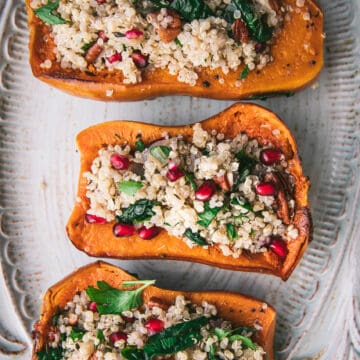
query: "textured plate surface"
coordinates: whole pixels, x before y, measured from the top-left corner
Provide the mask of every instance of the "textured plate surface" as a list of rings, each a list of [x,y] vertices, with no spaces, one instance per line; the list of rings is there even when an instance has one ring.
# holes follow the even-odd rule
[[[326,51],[325,67],[316,85],[290,98],[277,98],[262,104],[277,112],[295,133],[306,174],[311,178],[312,186],[310,196],[315,226],[314,238],[297,269],[286,283],[273,277],[220,270],[203,265],[169,261],[112,261],[113,263],[147,278],[157,278],[159,286],[177,289],[195,290],[204,289],[227,289],[257,296],[273,304],[279,313],[276,338],[276,350],[278,359],[360,359],[360,206],[359,199],[360,189],[359,58],[359,0],[319,1],[325,13]],[[83,128],[102,121],[116,119],[137,120],[161,124],[183,124],[206,118],[224,109],[232,103],[185,97],[170,97],[134,103],[104,103],[75,98],[48,87],[32,77],[28,63],[26,13],[21,0],[0,0],[0,127],[0,243],[1,259],[0,294],[0,358],[28,359],[31,351],[31,326],[39,315],[40,297],[47,287],[79,266],[94,260],[76,250],[66,237],[64,228],[75,198],[79,164],[79,157],[75,149],[75,136]]]

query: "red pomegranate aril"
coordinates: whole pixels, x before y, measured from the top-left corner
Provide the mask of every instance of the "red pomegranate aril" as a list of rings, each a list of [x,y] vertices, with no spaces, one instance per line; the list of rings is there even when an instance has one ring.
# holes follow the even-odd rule
[[[93,311],[94,312],[98,311],[97,310],[97,303],[95,302],[90,302],[89,306],[89,310]]]
[[[146,67],[148,64],[148,55],[144,55],[139,51],[141,50],[134,50],[132,54],[131,53],[131,57],[133,61],[137,67],[142,68]]]
[[[265,43],[256,43],[255,46],[255,51],[256,53],[260,53],[264,51],[266,47]]]
[[[171,161],[168,163],[168,167],[169,171],[178,171],[179,169],[179,168],[176,162],[172,161]]]
[[[264,149],[266,150],[262,150],[260,154],[260,159],[263,164],[267,165],[271,165],[275,163],[280,161],[282,158],[283,154],[280,150],[276,149]]]
[[[126,343],[128,335],[126,333],[122,332],[118,331],[120,332],[114,332],[109,335],[109,339],[111,343],[114,343],[120,340],[124,340]]]
[[[130,30],[128,30],[125,34],[126,38],[129,39],[136,39],[143,36],[143,32],[141,30],[134,28]]]
[[[279,238],[275,238],[274,240],[273,238],[269,246],[272,251],[280,258],[282,259],[286,258],[287,254],[288,254],[288,250],[286,242],[283,239]]]
[[[105,2],[105,0],[97,0],[97,3],[100,4],[106,3]]]
[[[212,197],[216,190],[216,186],[214,182],[210,180],[209,181],[205,181],[196,191],[195,194],[195,198],[200,201],[206,201],[210,199]]]
[[[107,223],[106,219],[95,215],[87,214],[85,216],[87,222],[93,224],[103,224]]]
[[[265,183],[261,183],[256,186],[256,191],[258,195],[265,196],[272,196],[276,194],[276,188],[274,184],[270,182],[263,182]]]
[[[129,159],[125,156],[115,153],[111,155],[110,160],[112,167],[118,170],[125,170],[129,168],[130,163]]]
[[[107,60],[109,63],[113,63],[119,61],[123,60],[122,59],[122,57],[121,53],[115,52],[114,54],[108,57],[107,56]]]
[[[108,41],[108,37],[106,35],[104,31],[100,30],[98,33],[98,37],[104,41],[104,42]]]
[[[166,176],[169,180],[173,182],[178,180],[180,178],[184,176],[184,175],[185,174],[178,170],[176,171],[171,171],[169,170],[166,174]]]
[[[151,227],[152,228],[147,228],[144,226],[138,230],[139,237],[145,240],[149,240],[153,238],[158,235],[161,229],[159,227],[155,226]]]
[[[134,235],[136,231],[134,225],[123,223],[116,223],[113,228],[113,232],[116,237],[126,237]]]
[[[145,326],[148,330],[148,332],[152,335],[156,333],[161,332],[164,328],[164,323],[162,320],[155,318],[151,318],[146,322]]]

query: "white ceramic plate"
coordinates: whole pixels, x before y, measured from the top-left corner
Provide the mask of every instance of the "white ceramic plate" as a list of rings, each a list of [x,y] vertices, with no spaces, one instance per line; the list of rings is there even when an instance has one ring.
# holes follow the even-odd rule
[[[322,74],[314,86],[290,98],[279,98],[261,103],[279,114],[295,133],[306,174],[311,178],[312,186],[310,196],[315,227],[314,238],[300,264],[286,283],[271,276],[241,273],[221,270],[203,265],[170,261],[111,261],[146,278],[157,278],[159,286],[180,289],[223,289],[242,292],[262,298],[274,305],[278,312],[276,343],[277,359],[354,359],[360,356],[360,296],[359,151],[360,130],[359,121],[359,27],[359,0],[322,0],[321,4],[325,13],[326,51],[326,63]],[[26,13],[21,0],[0,0],[0,60],[1,121],[0,142],[0,212],[1,218],[0,247],[1,251],[0,302],[0,358],[28,359],[31,351],[31,330],[33,323],[39,316],[40,296],[50,285],[78,267],[94,260],[76,250],[67,238],[64,229],[74,201],[79,167],[79,156],[75,149],[75,136],[82,129],[96,123],[113,119],[129,119],[162,124],[183,124],[206,118],[224,109],[232,103],[185,97],[170,97],[134,103],[102,103],[71,97],[45,85],[32,77],[28,62]]]

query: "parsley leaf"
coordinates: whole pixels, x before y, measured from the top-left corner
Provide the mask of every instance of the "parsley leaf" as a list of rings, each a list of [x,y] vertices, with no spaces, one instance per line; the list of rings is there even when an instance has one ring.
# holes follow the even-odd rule
[[[180,47],[181,47],[182,49],[183,45],[177,37],[174,39],[174,43]]]
[[[57,9],[59,5],[60,0],[56,0],[53,2],[49,0],[47,4],[39,8],[34,10],[34,14],[40,19],[44,22],[50,25],[63,24],[67,23],[66,22],[66,21],[60,17],[53,14],[53,11]]]
[[[247,155],[244,149],[243,149],[235,155],[236,157],[240,162],[238,170],[238,174],[237,185],[245,181],[246,177],[250,175],[256,164],[256,160],[252,158]]]
[[[96,338],[99,339],[100,343],[104,342],[105,341],[105,337],[102,330],[98,329],[96,334]]]
[[[134,196],[138,189],[142,188],[143,186],[141,182],[139,182],[132,180],[125,180],[118,183],[118,187],[119,191],[123,192],[128,195],[133,196]]]
[[[165,164],[166,163],[171,150],[169,147],[160,145],[158,146],[154,146],[150,148],[150,153],[154,158],[158,160],[163,164]]]
[[[196,191],[198,187],[193,174],[189,172],[183,171],[184,175],[185,175],[185,179],[189,182],[194,191]]]
[[[189,228],[187,228],[184,233],[185,236],[192,241],[197,244],[201,246],[203,246],[208,245],[208,244],[205,239],[205,238],[202,237],[199,232],[191,232],[193,231]]]
[[[121,350],[121,354],[123,358],[130,360],[145,360],[145,355],[142,349],[139,349],[135,346],[128,345]]]
[[[77,341],[82,339],[86,331],[74,326],[71,331],[69,335],[69,339],[70,337],[73,341]]]
[[[250,71],[250,70],[248,66],[249,65],[246,65],[240,75],[239,80],[241,79],[245,79],[246,78]]]
[[[82,51],[86,53],[89,48],[96,42],[94,41],[87,43],[82,46],[81,49]]]
[[[63,357],[63,349],[60,347],[56,348],[44,349],[36,353],[37,356],[39,360],[61,360]]]
[[[142,152],[144,151],[146,147],[144,141],[141,139],[140,139],[135,142],[135,146],[136,150]]]
[[[97,308],[100,314],[120,314],[124,311],[133,309],[142,305],[143,304],[142,297],[142,291],[147,287],[155,283],[155,280],[141,280],[137,281],[132,281],[130,285],[137,284],[144,284],[144,285],[134,290],[120,290],[112,287],[104,281],[97,282],[98,289],[90,286],[86,289],[86,292],[91,301],[95,301],[97,304]],[[123,284],[124,285],[128,284],[125,281]]]
[[[240,327],[230,330],[226,330],[219,328],[215,328],[214,331],[215,334],[218,338],[220,340],[225,339],[223,338],[228,337],[237,333],[246,331],[247,332],[254,332],[257,330],[254,328],[248,327],[242,326],[244,327]]]
[[[230,342],[232,342],[236,340],[240,340],[242,343],[242,347],[245,349],[249,348],[253,350],[259,349],[258,348],[258,346],[248,337],[242,335],[236,334],[229,337]]]
[[[236,240],[238,239],[238,235],[233,224],[229,223],[227,223],[226,226],[227,236],[230,241]]]
[[[198,215],[201,220],[198,221],[197,224],[204,227],[208,227],[213,220],[222,208],[223,207],[218,207],[210,208],[209,202],[207,200],[204,205],[204,212],[198,214]]]
[[[231,199],[230,204],[234,206],[239,206],[244,209],[248,211],[246,212],[254,212],[252,207],[246,198],[243,197],[239,195],[236,195]]]
[[[156,213],[152,209],[156,202],[151,200],[144,199],[140,199],[133,204],[126,208],[122,209],[122,216],[116,216],[117,222],[121,222],[130,224],[137,223],[141,223],[146,221],[150,219]]]

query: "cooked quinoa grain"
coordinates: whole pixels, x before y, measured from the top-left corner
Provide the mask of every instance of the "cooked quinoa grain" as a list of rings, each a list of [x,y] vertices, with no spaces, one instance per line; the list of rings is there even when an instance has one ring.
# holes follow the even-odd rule
[[[245,7],[247,11],[241,12],[231,0],[208,0],[199,2],[205,9],[201,14],[195,9],[189,13],[184,13],[185,3],[180,7],[172,2],[160,2],[164,7],[159,6],[159,2],[152,0],[71,0],[60,0],[58,6],[52,10],[55,16],[60,19],[60,23],[41,17],[39,9],[48,6],[51,0],[32,0],[31,6],[39,18],[51,26],[51,32],[55,45],[56,60],[64,68],[88,70],[90,66],[96,70],[122,71],[124,84],[134,84],[142,81],[144,68],[149,72],[157,68],[165,69],[179,81],[194,86],[198,80],[198,72],[201,68],[218,69],[225,75],[232,71],[236,71],[246,67],[247,71],[260,70],[273,60],[271,54],[271,46],[283,22],[285,11],[276,12],[267,0],[252,0]],[[245,21],[250,16],[256,19],[253,25]],[[240,22],[241,26],[234,26]]]
[[[298,229],[280,216],[279,210],[281,197],[289,213],[290,221],[293,215],[295,203],[292,197],[293,181],[287,170],[287,164],[282,153],[271,148],[271,143],[266,149],[259,145],[256,139],[250,139],[243,132],[232,139],[224,139],[224,134],[210,133],[202,129],[201,124],[194,124],[192,141],[186,141],[182,136],[170,137],[165,134],[164,138],[144,148],[143,152],[131,150],[130,144],[104,146],[94,160],[89,171],[84,175],[88,182],[86,195],[91,203],[86,216],[94,216],[104,222],[116,221],[114,231],[117,236],[131,235],[137,230],[142,238],[150,239],[157,228],[165,228],[169,234],[183,239],[189,247],[198,246],[215,246],[226,256],[239,257],[244,250],[254,253],[267,251],[272,239],[277,238],[286,243],[298,237]],[[118,163],[114,160],[128,163],[127,169],[117,170]],[[279,160],[269,164],[271,156],[276,156]],[[132,233],[128,235],[129,226]]]
[[[266,354],[263,349],[252,341],[251,337],[256,330],[255,328],[234,328],[230,322],[217,317],[217,310],[215,306],[204,301],[200,304],[193,304],[182,296],[177,296],[173,304],[169,306],[157,299],[139,307],[124,311],[120,314],[100,314],[95,303],[90,300],[86,291],[81,291],[72,300],[68,302],[64,309],[60,309],[53,319],[53,326],[46,349],[48,355],[52,349],[60,354],[56,359],[89,360],[108,360],[135,359],[135,357],[127,357],[126,352],[146,351],[146,344],[156,341],[152,337],[167,330],[170,335],[173,326],[194,322],[198,322],[202,325],[187,331],[193,331],[193,336],[197,339],[194,343],[178,351],[176,349],[181,339],[175,339],[174,348],[170,348],[168,355],[156,356],[152,359],[201,360],[209,359],[211,355],[215,359],[262,360]],[[188,337],[189,333],[185,333],[182,337]]]

